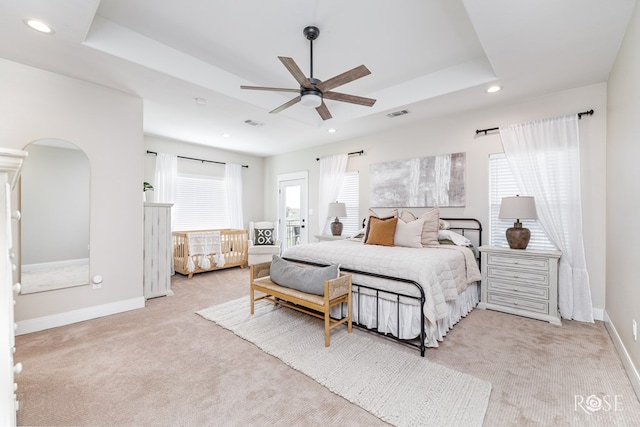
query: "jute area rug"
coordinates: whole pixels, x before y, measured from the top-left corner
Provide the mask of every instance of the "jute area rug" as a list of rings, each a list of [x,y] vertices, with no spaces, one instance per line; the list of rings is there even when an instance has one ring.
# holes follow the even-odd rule
[[[486,412],[491,388],[490,383],[431,362],[419,356],[419,351],[409,352],[396,348],[400,344],[388,343],[360,331],[348,334],[345,326],[335,328],[331,334],[331,344],[329,348],[324,347],[323,321],[318,319],[263,300],[256,302],[255,314],[251,317],[248,296],[199,311],[199,315],[220,325],[318,382],[334,393],[361,407],[384,421],[397,426],[481,426]]]

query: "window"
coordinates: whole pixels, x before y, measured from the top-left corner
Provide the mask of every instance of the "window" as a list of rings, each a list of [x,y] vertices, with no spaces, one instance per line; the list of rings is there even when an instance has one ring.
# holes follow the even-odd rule
[[[490,237],[489,235],[490,245],[508,247],[505,233],[507,229],[513,226],[514,220],[508,219],[499,219],[498,216],[502,198],[517,195],[527,195],[519,190],[512,174],[508,161],[504,153],[490,155],[489,161],[489,177]],[[556,250],[556,247],[551,243],[537,220],[521,220],[523,227],[528,228],[531,232],[531,239],[526,249],[549,250]]]
[[[353,235],[361,229],[359,215],[359,173],[356,171],[352,172],[346,172],[336,201],[346,204],[347,218],[339,218],[343,225],[343,229],[342,236],[348,236]],[[330,225],[330,220],[324,229],[323,234],[331,234]]]
[[[229,218],[226,187],[224,179],[206,176],[186,175],[178,175],[177,180],[176,200],[173,211],[175,218],[173,228],[177,231],[229,228],[230,223]]]

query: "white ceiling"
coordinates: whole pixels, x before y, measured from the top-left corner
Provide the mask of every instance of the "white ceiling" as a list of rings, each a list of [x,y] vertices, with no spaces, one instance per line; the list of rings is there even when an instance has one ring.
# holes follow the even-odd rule
[[[96,83],[140,96],[144,101],[144,132],[153,135],[263,156],[286,152],[378,132],[421,120],[606,81],[633,10],[636,0],[408,0],[392,1],[352,0],[245,0],[241,1],[201,0],[0,0],[0,57]],[[309,76],[309,44],[301,30],[310,24],[320,28],[320,36],[314,43],[314,77],[325,80],[364,63],[372,74],[335,89],[340,92],[378,99],[373,108],[326,100],[333,119],[322,121],[316,111],[297,104],[276,115],[268,112],[296,95],[289,93],[240,90],[240,85],[297,88],[297,83],[276,57],[292,57],[305,74]],[[22,23],[25,17],[41,18],[55,28],[55,35],[38,34]],[[496,82],[505,89],[490,96],[484,89]],[[392,119],[385,114],[406,108],[410,114]],[[249,119],[263,124],[256,127],[244,123]],[[207,99],[206,105],[195,103],[196,98]]]

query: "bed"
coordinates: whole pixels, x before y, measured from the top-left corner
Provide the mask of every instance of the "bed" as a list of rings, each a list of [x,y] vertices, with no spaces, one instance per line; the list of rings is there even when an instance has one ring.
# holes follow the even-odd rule
[[[435,230],[439,240],[423,247],[388,246],[364,243],[366,237],[360,236],[344,239],[299,245],[289,248],[282,255],[289,261],[320,266],[340,263],[340,270],[353,274],[353,321],[355,325],[418,348],[424,357],[426,347],[437,347],[451,328],[479,303],[479,285],[480,277],[478,248],[482,243],[482,226],[478,220],[471,218],[441,218],[440,223],[447,223],[447,230]],[[340,307],[336,307],[331,315],[338,318],[344,317]]]

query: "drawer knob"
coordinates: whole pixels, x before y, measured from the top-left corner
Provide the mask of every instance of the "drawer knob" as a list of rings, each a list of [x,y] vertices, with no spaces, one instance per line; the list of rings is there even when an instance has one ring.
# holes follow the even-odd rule
[[[517,275],[512,276],[515,278],[519,278],[519,275],[515,274]]]
[[[518,305],[518,302],[516,301],[514,301],[514,305]]]
[[[516,287],[512,289],[515,291],[516,291],[520,290]]]
[[[519,261],[514,261],[514,264],[519,264]]]

